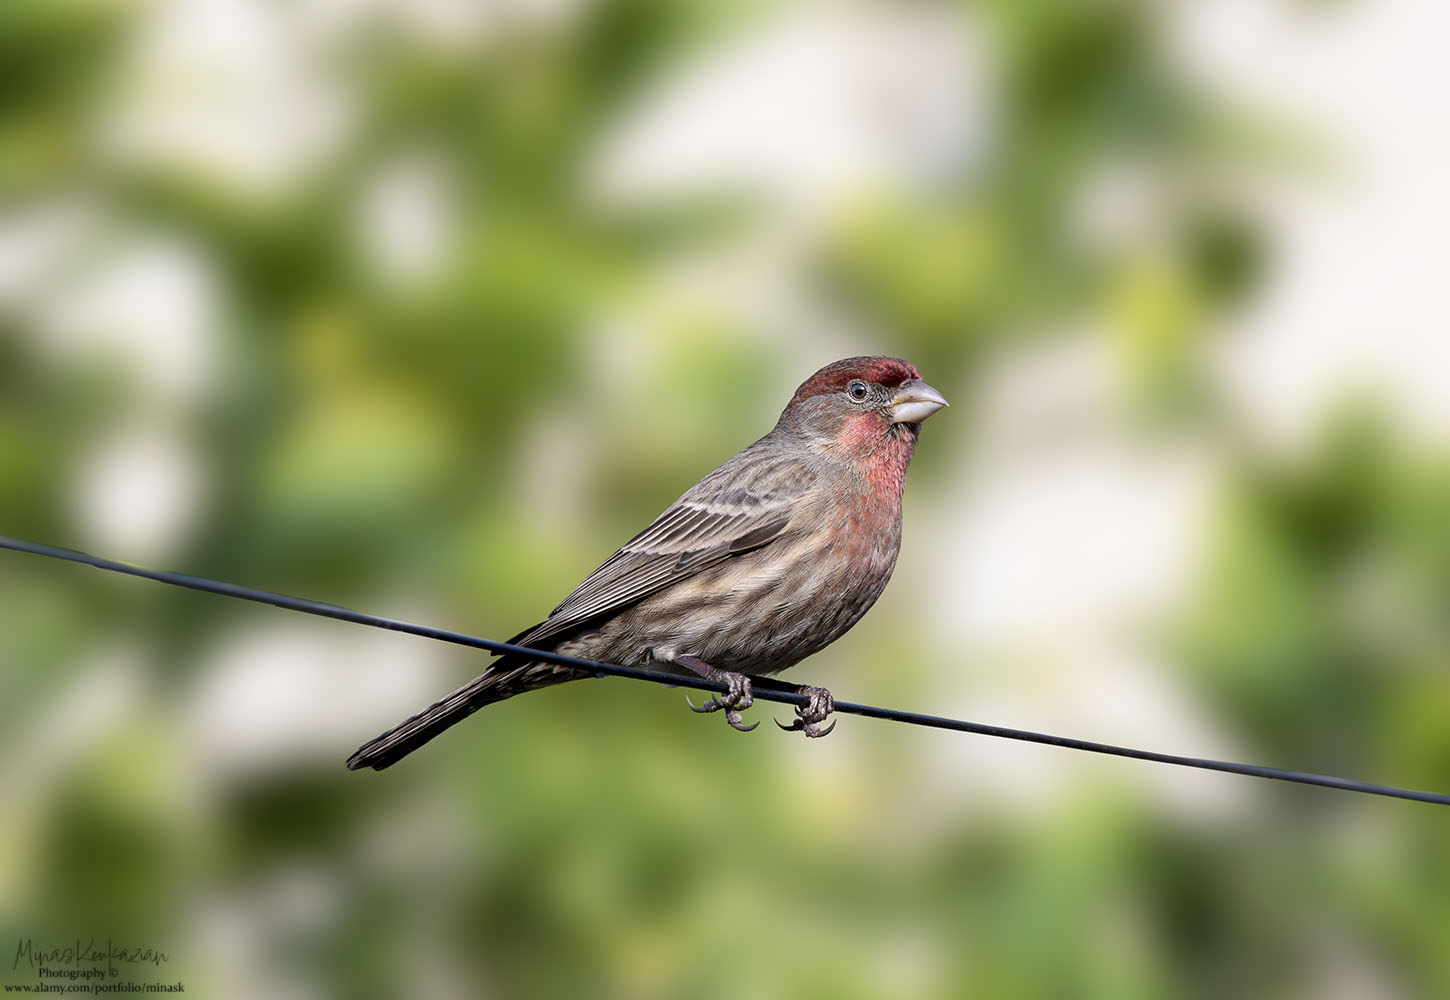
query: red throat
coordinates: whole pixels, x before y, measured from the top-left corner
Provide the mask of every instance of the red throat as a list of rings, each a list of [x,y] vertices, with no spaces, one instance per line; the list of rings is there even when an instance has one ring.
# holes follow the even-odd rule
[[[881,416],[874,414],[864,414],[843,426],[840,441],[852,463],[871,486],[874,496],[890,497],[899,502],[903,492],[907,470],[913,454],[917,438],[916,432],[903,426],[889,426],[883,432]]]

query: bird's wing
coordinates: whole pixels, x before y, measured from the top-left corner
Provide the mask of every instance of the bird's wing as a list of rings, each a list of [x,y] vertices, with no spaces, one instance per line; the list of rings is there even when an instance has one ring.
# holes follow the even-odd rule
[[[711,476],[684,496],[589,575],[552,613],[548,619],[515,637],[514,643],[529,645],[626,606],[728,558],[759,548],[779,536],[790,522],[794,508],[804,492],[800,481],[779,484],[785,489],[745,488],[741,487],[710,489]]]

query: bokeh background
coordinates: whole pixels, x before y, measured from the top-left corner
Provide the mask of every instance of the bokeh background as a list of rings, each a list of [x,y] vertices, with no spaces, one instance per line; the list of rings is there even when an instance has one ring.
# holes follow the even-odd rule
[[[795,385],[821,364],[857,352],[906,356],[954,403],[926,426],[907,489],[905,543],[892,587],[860,627],[792,673],[847,698],[1134,745],[1450,790],[1450,237],[1447,8],[1436,0],[843,4],[552,0],[12,0],[0,6],[0,532],[501,638],[531,623],[701,474],[768,430]],[[388,773],[346,773],[341,761],[359,743],[479,670],[482,657],[438,645],[5,553],[0,560],[0,942],[109,936],[168,949],[167,975],[202,997],[1426,997],[1450,995],[1450,813],[1441,808],[1206,774],[846,718],[829,740],[738,733],[686,711],[680,692],[609,679],[568,685],[492,708]]]

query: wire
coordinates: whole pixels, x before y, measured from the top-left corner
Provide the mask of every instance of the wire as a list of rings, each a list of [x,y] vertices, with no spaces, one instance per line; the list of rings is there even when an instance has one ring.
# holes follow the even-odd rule
[[[567,656],[547,650],[537,650],[439,628],[371,615],[324,603],[175,572],[151,570],[67,549],[0,536],[0,548],[88,565],[107,571],[310,614],[500,653],[524,653],[536,659],[572,667],[595,676],[613,676],[722,693],[727,686],[707,680]],[[1153,762],[1445,805],[1450,805],[1450,794],[1421,791],[1258,765],[1183,756],[837,700],[833,711],[919,726],[989,736]],[[755,699],[803,706],[809,700],[792,686],[762,678],[752,680]]]

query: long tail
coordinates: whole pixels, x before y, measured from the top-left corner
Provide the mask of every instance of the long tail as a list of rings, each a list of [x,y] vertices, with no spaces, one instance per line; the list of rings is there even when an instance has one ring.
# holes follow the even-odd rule
[[[478,677],[360,747],[346,762],[347,769],[354,770],[364,768],[385,769],[483,707],[532,690],[573,679],[577,674],[569,668],[538,661],[522,661],[506,656]]]

